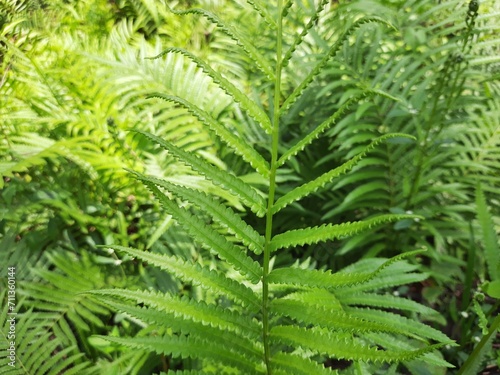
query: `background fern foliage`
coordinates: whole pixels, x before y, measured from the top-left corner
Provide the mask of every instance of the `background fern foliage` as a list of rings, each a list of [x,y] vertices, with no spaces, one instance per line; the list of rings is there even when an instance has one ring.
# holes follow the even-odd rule
[[[500,295],[499,227],[500,107],[498,18],[500,7],[494,0],[475,1],[395,0],[275,0],[112,1],[0,0],[0,252],[2,301],[7,301],[7,267],[16,266],[16,367],[9,366],[9,358],[0,355],[0,374],[467,374],[495,372],[500,364],[498,342]],[[3,303],[0,312],[2,354],[8,351],[9,310]]]

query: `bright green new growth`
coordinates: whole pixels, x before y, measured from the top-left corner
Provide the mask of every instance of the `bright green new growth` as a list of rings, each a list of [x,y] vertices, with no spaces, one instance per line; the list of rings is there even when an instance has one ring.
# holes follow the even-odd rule
[[[423,324],[377,308],[406,310],[425,315],[433,314],[432,310],[401,298],[378,295],[377,290],[422,280],[425,275],[410,272],[413,268],[399,266],[402,259],[419,252],[410,252],[382,262],[368,272],[362,271],[332,273],[327,270],[304,269],[294,266],[271,269],[271,253],[281,256],[279,250],[334,240],[366,231],[376,225],[382,225],[405,219],[418,219],[415,215],[386,214],[351,223],[330,224],[275,233],[272,221],[283,208],[314,193],[354,167],[372,150],[389,138],[400,137],[412,138],[402,134],[385,134],[348,161],[276,199],[278,169],[305,149],[342,115],[354,101],[374,94],[388,96],[381,91],[367,90],[350,101],[279,158],[281,118],[357,28],[368,22],[387,23],[376,17],[360,19],[340,37],[288,97],[282,91],[283,69],[319,17],[327,2],[321,1],[310,21],[284,54],[283,21],[293,2],[278,0],[276,9],[269,9],[265,2],[247,1],[276,32],[276,61],[267,61],[250,42],[216,16],[202,10],[175,12],[179,15],[193,13],[204,16],[237,41],[251,60],[270,78],[275,91],[269,99],[273,111],[270,115],[235,85],[208,64],[187,51],[179,48],[169,48],[157,57],[173,53],[183,55],[201,69],[252,118],[256,121],[267,135],[271,150],[269,162],[246,142],[242,135],[232,133],[196,103],[174,95],[155,93],[151,95],[177,104],[185,108],[268,182],[268,190],[263,195],[252,186],[230,172],[223,170],[155,135],[141,130],[137,131],[219,187],[234,195],[256,215],[265,218],[265,233],[260,233],[223,202],[196,190],[132,172],[154,195],[166,210],[191,236],[195,241],[220,259],[220,269],[210,269],[196,262],[119,246],[111,246],[116,250],[160,268],[184,282],[196,285],[215,300],[223,300],[223,304],[208,302],[201,298],[176,296],[170,293],[108,289],[92,291],[111,307],[128,314],[149,326],[153,335],[139,335],[133,338],[101,337],[116,344],[177,357],[199,359],[191,374],[334,374],[321,364],[329,358],[378,363],[396,363],[421,359],[443,367],[450,365],[431,352],[451,342],[445,335]],[[394,346],[386,345],[382,335],[389,335]],[[212,219],[214,224],[206,224],[205,217]]]

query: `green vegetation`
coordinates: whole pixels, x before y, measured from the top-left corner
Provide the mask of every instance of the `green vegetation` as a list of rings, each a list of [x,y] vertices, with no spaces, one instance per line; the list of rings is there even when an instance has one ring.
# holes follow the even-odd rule
[[[456,0],[277,0],[273,2],[216,0],[171,1],[129,0],[0,0],[0,231],[1,297],[0,374],[425,374],[478,374],[499,372],[500,250],[498,236],[500,229],[500,72],[499,5],[493,0],[463,2]]]

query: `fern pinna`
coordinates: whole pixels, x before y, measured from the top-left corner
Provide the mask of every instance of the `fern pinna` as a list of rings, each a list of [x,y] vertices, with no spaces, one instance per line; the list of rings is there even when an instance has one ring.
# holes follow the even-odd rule
[[[106,289],[93,291],[110,306],[143,322],[149,333],[127,338],[106,336],[102,338],[120,345],[185,359],[190,358],[191,369],[166,370],[174,374],[333,374],[338,360],[348,361],[350,372],[396,371],[401,362],[412,371],[422,365],[443,368],[449,366],[435,350],[451,343],[444,334],[417,321],[417,316],[440,320],[432,310],[412,301],[393,295],[376,293],[378,290],[423,280],[427,276],[415,271],[416,267],[401,259],[416,253],[407,253],[391,259],[364,260],[337,273],[312,268],[303,263],[273,268],[274,261],[284,250],[351,236],[375,226],[418,217],[405,214],[385,214],[354,222],[299,228],[281,233],[274,233],[273,221],[288,206],[312,194],[358,164],[367,153],[389,138],[407,136],[403,134],[385,134],[344,164],[279,196],[277,177],[280,169],[313,143],[348,107],[343,107],[280,156],[280,122],[327,62],[348,40],[354,30],[369,22],[386,23],[377,17],[359,18],[339,37],[292,91],[286,94],[281,81],[286,79],[285,69],[329,2],[321,0],[310,16],[302,32],[294,37],[285,33],[284,23],[295,10],[291,1],[278,0],[275,6],[256,0],[248,1],[256,15],[275,35],[275,58],[269,59],[234,27],[227,25],[218,17],[205,10],[172,11],[178,15],[193,14],[204,17],[237,42],[255,65],[254,69],[274,87],[267,104],[270,109],[253,100],[236,84],[209,64],[182,48],[169,48],[161,54],[182,54],[188,62],[196,65],[254,121],[259,124],[270,145],[270,156],[265,156],[252,147],[242,136],[211,116],[201,103],[194,103],[173,94],[155,93],[150,96],[172,102],[194,115],[223,143],[243,159],[268,184],[264,193],[237,176],[149,132],[137,130],[138,136],[146,137],[218,187],[232,193],[257,217],[264,221],[264,234],[258,231],[221,200],[185,186],[131,172],[152,192],[166,210],[190,235],[198,244],[219,257],[220,269],[210,269],[195,261],[118,246],[113,249],[162,269],[186,283],[197,285],[212,298],[181,296],[155,291]],[[407,311],[414,319],[397,314],[393,310]],[[365,96],[387,94],[366,90]]]

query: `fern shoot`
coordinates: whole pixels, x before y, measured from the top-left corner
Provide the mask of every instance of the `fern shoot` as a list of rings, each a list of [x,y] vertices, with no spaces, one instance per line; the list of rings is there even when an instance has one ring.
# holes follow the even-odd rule
[[[221,200],[186,186],[132,172],[149,190],[165,209],[201,247],[218,259],[219,268],[211,269],[194,259],[188,260],[121,246],[108,246],[117,251],[161,269],[185,283],[199,286],[200,294],[182,297],[170,292],[118,289],[103,289],[90,291],[110,307],[133,317],[144,325],[144,333],[133,337],[100,336],[100,338],[133,350],[138,349],[184,359],[192,358],[192,368],[167,372],[174,374],[228,374],[257,375],[334,374],[338,372],[325,365],[330,360],[345,360],[354,366],[369,365],[382,369],[389,364],[411,366],[412,361],[422,361],[438,367],[449,367],[436,350],[452,343],[445,335],[431,327],[388,310],[408,311],[423,317],[435,315],[433,310],[403,298],[381,294],[385,289],[425,279],[426,275],[419,272],[403,259],[419,252],[412,252],[389,259],[375,259],[362,261],[336,273],[298,263],[273,268],[274,260],[285,254],[287,249],[345,238],[367,230],[374,226],[421,217],[407,214],[385,214],[358,221],[299,228],[276,233],[275,221],[286,207],[323,189],[338,176],[347,173],[380,144],[391,138],[408,136],[401,134],[385,134],[344,163],[285,193],[281,193],[278,176],[281,168],[305,151],[358,98],[380,95],[391,97],[380,91],[366,89],[308,135],[303,135],[290,150],[280,154],[281,143],[280,126],[285,115],[328,62],[349,39],[355,30],[367,23],[388,23],[377,17],[361,18],[345,31],[319,59],[298,85],[289,92],[284,89],[285,71],[326,7],[326,1],[320,1],[300,35],[290,45],[286,33],[286,21],[292,12],[297,12],[292,1],[278,0],[274,7],[262,1],[248,1],[256,17],[270,26],[275,34],[275,56],[269,58],[234,26],[225,24],[222,18],[202,10],[174,11],[179,18],[189,14],[200,14],[235,40],[247,56],[264,75],[272,90],[267,102],[269,110],[249,97],[242,87],[190,52],[179,48],[169,48],[157,56],[180,54],[206,74],[221,91],[232,98],[234,106],[241,109],[257,122],[269,145],[269,155],[252,148],[242,134],[229,130],[199,104],[172,93],[151,93],[152,100],[166,100],[189,111],[222,143],[241,157],[247,166],[267,182],[265,191],[261,191],[235,174],[214,165],[168,140],[140,129],[136,129],[136,134],[165,149],[174,158],[238,199],[256,216],[264,221],[263,233],[245,221],[244,217]]]

